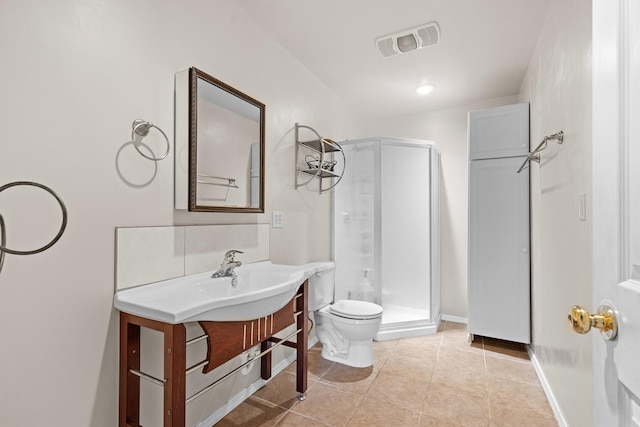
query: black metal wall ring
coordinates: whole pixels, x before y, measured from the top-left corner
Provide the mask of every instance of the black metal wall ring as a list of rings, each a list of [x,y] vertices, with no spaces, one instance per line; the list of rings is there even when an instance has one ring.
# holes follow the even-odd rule
[[[6,247],[6,228],[4,218],[0,214],[0,272],[3,266],[5,253],[17,255],[30,255],[42,252],[54,245],[62,236],[66,228],[68,217],[66,206],[62,200],[51,188],[39,183],[28,181],[17,181],[1,186],[0,188],[0,192],[12,187],[21,185],[38,187],[48,192],[56,199],[60,206],[62,211],[62,223],[60,229],[54,238],[47,244],[38,249],[25,251],[10,249]]]

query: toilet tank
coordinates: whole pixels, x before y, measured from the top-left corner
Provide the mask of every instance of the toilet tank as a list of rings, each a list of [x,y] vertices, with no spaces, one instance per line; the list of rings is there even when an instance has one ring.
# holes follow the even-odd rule
[[[308,310],[310,312],[316,311],[323,307],[332,303],[334,298],[335,278],[335,264],[332,260],[325,262],[319,262],[310,264],[315,270],[315,274],[310,275],[308,289],[309,293]]]

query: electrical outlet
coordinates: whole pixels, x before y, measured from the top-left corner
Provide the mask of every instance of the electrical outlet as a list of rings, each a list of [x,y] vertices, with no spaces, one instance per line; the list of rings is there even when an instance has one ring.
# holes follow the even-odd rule
[[[283,222],[283,212],[281,211],[273,211],[272,216],[272,228],[282,228],[284,227]]]

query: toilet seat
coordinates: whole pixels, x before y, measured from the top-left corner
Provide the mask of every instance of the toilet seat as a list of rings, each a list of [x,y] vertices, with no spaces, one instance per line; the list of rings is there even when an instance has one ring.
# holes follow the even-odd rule
[[[364,320],[379,318],[382,314],[383,310],[381,306],[370,302],[351,300],[340,300],[329,306],[329,312],[337,316],[349,319]]]

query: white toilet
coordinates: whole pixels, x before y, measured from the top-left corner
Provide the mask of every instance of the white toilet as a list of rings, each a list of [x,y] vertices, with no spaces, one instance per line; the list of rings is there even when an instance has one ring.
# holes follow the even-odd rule
[[[370,302],[351,300],[339,300],[333,304],[335,285],[335,262],[330,262],[314,263],[316,273],[309,278],[309,293],[308,310],[314,314],[317,337],[323,346],[322,355],[325,359],[355,367],[367,367],[373,365],[373,346],[372,339],[380,329],[383,310],[381,306]]]

